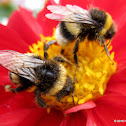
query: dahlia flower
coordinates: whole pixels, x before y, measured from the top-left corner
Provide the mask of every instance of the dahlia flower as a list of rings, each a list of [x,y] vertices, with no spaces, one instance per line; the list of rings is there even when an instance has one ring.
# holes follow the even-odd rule
[[[62,103],[57,102],[53,97],[47,98],[43,96],[41,97],[48,103],[55,104],[60,107],[50,109],[42,108],[37,105],[35,101],[35,96],[32,88],[25,91],[21,92],[15,94],[11,92],[6,92],[5,89],[6,85],[14,86],[10,81],[8,75],[8,71],[1,67],[0,68],[0,100],[0,126],[50,126],[48,125],[55,126],[117,126],[115,125],[121,126],[126,125],[126,87],[125,83],[126,81],[125,77],[126,71],[126,59],[125,52],[126,54],[125,37],[126,25],[125,21],[126,9],[125,10],[126,2],[124,1],[118,1],[88,0],[83,1],[81,0],[60,0],[59,4],[64,5],[68,4],[77,5],[83,8],[92,7],[97,7],[106,11],[111,14],[113,19],[118,27],[117,32],[111,43],[108,48],[111,53],[111,57],[114,61],[114,66],[110,61],[105,52],[101,53],[103,49],[100,45],[94,42],[92,43],[86,41],[81,43],[78,55],[78,59],[80,63],[77,73],[77,81],[75,84],[75,88],[74,95],[75,107],[72,103],[72,96],[67,96],[62,99]],[[0,25],[0,41],[1,45],[0,48],[1,50],[8,49],[14,50],[19,52],[24,53],[30,52],[38,54],[43,57],[43,51],[42,47],[44,41],[49,41],[55,39],[54,33],[54,29],[59,22],[49,20],[44,16],[49,12],[46,8],[47,5],[56,4],[53,0],[50,0],[45,2],[45,8],[38,14],[36,19],[32,16],[32,12],[21,7],[12,14],[7,25],[7,26]],[[49,48],[48,53],[50,58],[55,56],[59,54],[61,48],[57,45],[53,45]],[[73,63],[72,52],[72,45],[68,46],[64,55],[66,57]],[[64,65],[70,77],[73,78],[75,66]],[[88,46],[88,51],[85,50]]]

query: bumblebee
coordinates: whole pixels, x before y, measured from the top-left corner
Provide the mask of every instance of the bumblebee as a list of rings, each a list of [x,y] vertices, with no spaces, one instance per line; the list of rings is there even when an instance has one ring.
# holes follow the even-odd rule
[[[77,57],[76,53],[78,52],[79,44],[82,41],[87,37],[88,40],[91,41],[95,40],[95,41],[99,42],[101,46],[104,46],[104,48],[109,58],[111,59],[110,56],[107,46],[106,42],[104,41],[109,40],[110,42],[116,32],[115,26],[111,16],[106,12],[97,8],[92,8],[88,10],[87,10],[75,5],[68,5],[64,6],[56,5],[50,5],[46,7],[53,13],[47,14],[46,13],[46,17],[53,20],[60,21],[56,29],[55,35],[56,39],[57,40],[53,42],[55,43],[56,42],[64,48],[61,51],[61,53],[63,53],[65,48],[64,47],[66,46],[75,40],[76,40],[76,42],[73,49],[74,59],[75,63],[78,64]]]
[[[62,97],[69,95],[71,93],[73,93],[74,89],[74,84],[71,78],[67,75],[67,71],[66,70],[61,62],[63,63],[68,61],[64,58],[59,56],[52,58],[54,59],[49,59],[47,58],[48,56],[47,52],[45,51],[46,56],[42,59],[40,56],[33,54],[23,54],[15,51],[9,50],[0,50],[0,65],[1,65],[9,71],[10,80],[15,84],[17,85],[17,88],[11,88],[10,90],[15,93],[15,92],[19,92],[27,89],[32,86],[36,86],[36,88],[34,92],[35,94],[38,105],[42,107],[51,107],[51,105],[47,105],[43,99],[42,100],[41,95],[52,96],[56,96],[58,101],[60,102]]]

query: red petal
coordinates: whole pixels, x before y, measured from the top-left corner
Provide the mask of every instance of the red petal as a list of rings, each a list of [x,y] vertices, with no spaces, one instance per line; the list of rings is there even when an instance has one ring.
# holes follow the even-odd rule
[[[94,109],[101,105],[106,105],[104,104],[109,105],[105,107],[114,107],[119,109],[120,110],[126,110],[126,106],[125,108],[126,102],[126,96],[123,96],[119,94],[105,94],[105,95],[97,99],[96,100],[95,102],[97,106],[94,108],[92,109]],[[125,113],[126,113],[126,111],[122,111]]]
[[[123,69],[115,73],[110,79],[108,83],[108,84],[107,88],[106,93],[112,92],[113,93],[119,93],[126,96],[126,75],[125,77],[126,73],[126,68],[124,69]]]
[[[93,121],[92,120],[88,114],[86,125],[87,126],[95,126]]]
[[[64,117],[63,113],[60,111],[55,109],[51,109],[50,113],[45,115],[41,120],[41,121],[38,126],[59,126]]]
[[[125,57],[126,51],[126,46],[124,46],[126,42],[125,37],[126,29],[126,25],[118,31],[117,30],[117,34],[114,38],[112,42],[113,48],[114,53],[115,51],[115,59],[119,64],[123,61],[121,60],[125,60],[126,62],[126,55]]]
[[[42,33],[46,36],[52,36],[53,28],[55,28],[59,22],[54,21],[46,18],[45,15],[46,14],[51,12],[48,10],[47,11],[47,6],[50,5],[55,5],[56,4],[53,0],[49,0],[47,1],[46,1],[44,9],[38,13],[37,18],[37,19],[41,26],[44,30],[44,33]]]
[[[11,28],[17,32],[23,40],[29,44],[33,44],[31,43],[36,42],[39,40],[40,40],[40,34],[42,34],[42,30],[41,27],[34,17],[33,17],[29,11],[25,9],[20,7],[19,10],[17,10],[13,13],[9,19],[9,21],[7,26],[10,28]]]
[[[4,88],[2,87],[0,87],[0,118],[0,126],[15,126],[19,124],[25,126],[27,126],[29,124],[31,126],[35,126],[40,121],[43,116],[43,114],[47,113],[45,109],[39,108],[35,105],[34,101],[33,97],[34,98],[32,94],[27,92],[23,92],[16,94],[15,94],[11,92],[4,92]],[[29,109],[30,107],[31,109],[31,110]],[[26,114],[25,112],[26,109]],[[28,115],[27,113],[28,110]]]
[[[3,49],[8,49],[17,51],[22,52],[26,52],[28,49],[28,44],[20,38],[20,36],[14,31],[9,28],[7,28],[7,27],[0,24],[0,47],[1,51]]]
[[[9,105],[5,104],[4,105],[0,105],[0,116],[5,114],[6,113],[13,111],[12,110]]]
[[[96,106],[94,102],[92,101],[90,101],[83,104],[79,105],[78,105],[74,107],[69,109],[70,110],[65,111],[64,114],[66,114],[76,112],[80,110],[89,109],[94,108]]]
[[[34,108],[36,109],[32,109],[32,111],[27,115],[28,116],[24,118],[18,125],[19,126],[38,126],[42,119],[42,117],[43,119],[46,114],[47,114],[45,109],[39,108]]]
[[[85,9],[85,7],[86,9],[88,5],[89,7],[90,3],[92,6],[93,2],[92,0],[83,0],[85,1],[81,0],[73,0],[75,1],[71,0],[60,0],[59,3],[60,5],[64,5],[65,7],[66,4],[77,5]]]
[[[24,119],[26,119],[24,118],[28,116],[27,115],[33,110],[29,109],[23,109],[25,110],[20,110],[7,113],[1,116],[0,117],[0,126],[16,126]]]
[[[6,104],[10,106],[11,109],[16,110],[16,109],[33,108],[37,107],[35,100],[35,94],[34,96],[33,92],[25,92],[27,91],[15,93],[9,92],[5,92],[5,91],[4,87],[0,86],[0,105],[6,105]]]
[[[17,92],[19,93],[15,94],[14,95],[8,102],[8,103],[13,110],[21,109],[28,108],[33,108],[37,107],[35,100],[35,95],[33,93],[24,91],[25,92]]]
[[[125,48],[124,44],[120,44],[120,46],[118,43],[118,48],[116,48],[115,53],[115,60],[117,63],[117,69],[119,69],[123,67],[126,67],[126,56],[123,54],[126,54],[126,46]],[[121,47],[122,46],[124,47]]]
[[[98,126],[115,126],[118,124],[114,123],[115,118],[117,121],[117,119],[124,120],[126,116],[126,96],[116,95],[104,95],[104,96],[96,100],[96,102],[97,106],[95,108],[87,110],[87,114],[89,114],[89,115],[93,120],[96,124]],[[119,124],[122,126],[123,126],[123,123]],[[125,126],[125,123],[124,124]]]
[[[8,102],[8,99],[9,101],[12,97],[13,99],[14,93],[10,92],[5,92],[5,90],[3,86],[0,86],[0,105],[2,105]]]
[[[0,85],[3,86],[7,85],[11,83],[9,78],[8,71],[4,68],[1,66],[0,67]]]
[[[86,118],[83,112],[84,111],[77,111],[79,112],[72,113],[67,115],[64,119],[60,126],[85,126],[86,124]]]

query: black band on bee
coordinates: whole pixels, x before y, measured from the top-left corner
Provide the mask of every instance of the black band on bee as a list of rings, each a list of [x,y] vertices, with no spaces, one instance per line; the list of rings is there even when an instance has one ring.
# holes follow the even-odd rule
[[[102,10],[100,10],[96,8],[91,8],[93,9],[89,10],[89,12],[93,20],[94,20],[99,23],[96,24],[98,24],[97,27],[97,28],[101,29],[104,25],[107,17],[106,13]],[[95,25],[95,27],[96,27],[96,26]]]
[[[59,27],[60,27],[60,31],[63,37],[66,38],[68,39],[66,40],[72,41],[76,39],[76,37],[70,33],[66,26],[65,27],[65,22],[60,22]]]

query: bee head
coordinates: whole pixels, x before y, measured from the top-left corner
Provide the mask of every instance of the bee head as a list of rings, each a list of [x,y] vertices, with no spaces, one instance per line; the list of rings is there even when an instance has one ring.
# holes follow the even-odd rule
[[[105,35],[104,34],[105,39],[112,39],[116,32],[116,30],[113,24],[112,25],[108,31],[107,31]]]

